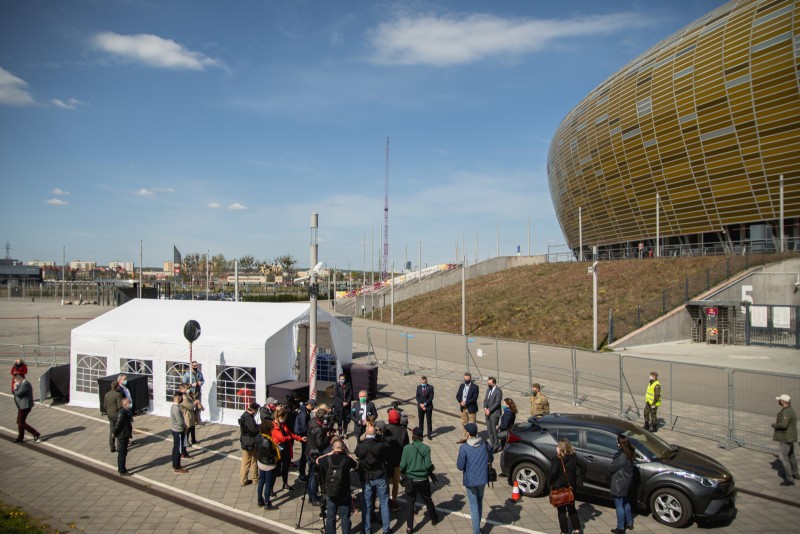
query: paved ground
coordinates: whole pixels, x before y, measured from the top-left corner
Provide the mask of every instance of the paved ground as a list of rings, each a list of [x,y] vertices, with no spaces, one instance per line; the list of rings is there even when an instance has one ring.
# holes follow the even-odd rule
[[[280,511],[266,512],[255,506],[255,486],[239,486],[238,428],[211,424],[197,428],[200,444],[186,464],[191,473],[179,476],[171,471],[168,419],[145,415],[135,418],[137,444],[130,450],[128,466],[136,475],[123,480],[116,475],[115,456],[107,452],[107,421],[98,411],[44,402],[33,411],[28,421],[46,436],[42,444],[14,444],[16,410],[10,395],[10,374],[0,371],[0,453],[6,458],[0,471],[0,500],[22,506],[61,531],[110,532],[207,532],[282,531],[306,532],[323,526],[308,507],[302,512],[300,531],[294,528],[300,514],[299,495],[279,492]],[[721,533],[768,532],[800,532],[800,487],[780,488],[775,456],[747,449],[719,450],[715,441],[663,430],[660,435],[667,440],[719,458],[733,473],[739,490],[737,518],[729,525],[691,525],[687,530],[706,529]],[[455,468],[459,419],[437,411],[433,417],[437,430],[431,445],[440,480],[433,497],[445,520],[433,528],[422,510],[416,522],[424,531],[470,530],[469,515],[459,472]],[[512,488],[501,482],[486,491],[485,506],[486,522],[482,533],[512,531],[529,534],[559,532],[555,512],[544,498],[508,502]],[[0,317],[17,317],[0,322],[0,343],[35,343],[35,320],[18,318],[34,316],[69,317],[94,317],[108,309],[95,306],[64,306],[47,303],[27,303],[0,303]],[[412,396],[419,377],[381,369],[378,408],[383,412],[393,397],[407,399]],[[613,504],[599,500],[579,502],[579,513],[586,532],[607,532],[616,525]],[[50,320],[42,327],[42,343],[69,343],[68,330],[84,320]],[[456,380],[430,379],[437,389],[437,408],[455,413]],[[646,514],[635,517],[637,533],[673,532]],[[593,413],[554,398],[552,405],[555,411]],[[405,524],[403,513],[393,514],[392,531],[402,532]],[[30,377],[35,384],[44,367],[32,367]],[[360,529],[361,515],[353,515],[354,528]],[[526,406],[527,399],[519,397],[517,405]],[[413,426],[416,413],[409,414]]]

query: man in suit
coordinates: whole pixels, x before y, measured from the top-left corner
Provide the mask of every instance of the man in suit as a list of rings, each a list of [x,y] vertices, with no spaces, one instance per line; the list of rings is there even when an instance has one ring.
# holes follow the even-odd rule
[[[14,397],[15,403],[18,409],[17,425],[18,427],[18,437],[14,442],[22,442],[24,439],[24,434],[26,430],[34,436],[33,441],[37,442],[41,434],[25,422],[27,417],[33,407],[33,393],[31,384],[20,374],[15,374],[13,381],[13,386],[12,390]]]
[[[371,416],[378,416],[377,411],[373,402],[367,400],[367,392],[363,390],[359,392],[359,399],[353,403],[350,413],[352,420],[359,431],[358,436],[360,438],[366,430],[367,418]]]
[[[334,399],[333,408],[338,430],[340,435],[347,435],[347,428],[350,418],[350,405],[353,400],[353,393],[351,384],[346,383],[345,375],[341,374],[334,389]]]
[[[432,439],[432,414],[433,408],[434,390],[433,386],[427,384],[427,376],[421,376],[421,381],[416,391],[416,400],[418,407],[419,428],[424,429],[424,423],[426,417],[427,419],[427,436],[429,440]]]
[[[462,426],[471,423],[476,423],[476,414],[478,410],[477,402],[479,393],[479,387],[471,381],[471,374],[468,372],[464,374],[464,382],[459,387],[456,398],[460,405]],[[461,440],[456,443],[460,444],[466,443],[469,436],[465,429]]]
[[[484,409],[489,440],[493,449],[498,443],[498,432],[497,428],[501,414],[501,410],[503,394],[501,389],[496,386],[496,379],[493,377],[488,377],[488,390],[484,402]]]
[[[116,417],[122,406],[123,395],[119,391],[118,382],[113,382],[110,389],[104,397],[104,406],[110,427],[109,434],[110,453],[116,453],[116,448],[115,439],[113,435],[116,423]]]

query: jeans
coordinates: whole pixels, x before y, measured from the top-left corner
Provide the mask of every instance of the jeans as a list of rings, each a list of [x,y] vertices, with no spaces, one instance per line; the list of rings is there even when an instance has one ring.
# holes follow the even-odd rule
[[[181,454],[182,432],[171,431],[173,439],[172,459],[172,463],[173,469],[181,469]]]
[[[309,456],[307,457],[308,467],[308,484],[307,488],[310,501],[312,502],[317,502],[319,498],[317,494],[317,485],[315,469],[315,463],[313,459]]]
[[[413,529],[414,515],[414,511],[416,496],[419,495],[423,500],[426,506],[431,522],[438,522],[439,519],[431,495],[431,489],[428,479],[422,480],[414,480],[411,491],[406,490],[407,502],[406,508],[407,512],[407,529]]]
[[[783,475],[785,480],[789,480],[794,476],[798,476],[798,465],[796,455],[796,443],[792,442],[779,442],[779,458],[783,467]]]
[[[385,476],[373,480],[367,481],[363,484],[363,502],[362,511],[364,526],[364,534],[371,534],[372,512],[375,492],[377,494],[383,527],[383,532],[390,532],[390,513],[388,503],[388,488]]]
[[[182,432],[181,437],[181,454],[186,455],[187,457],[189,456],[188,451],[188,428]]]
[[[129,442],[130,438],[118,438],[118,449],[117,447],[118,455],[117,461],[118,465],[118,473],[127,473],[126,460],[128,449]]]
[[[257,500],[259,504],[262,502],[267,505],[271,504],[270,495],[271,488],[274,480],[275,472],[275,468],[264,471],[259,469],[259,475],[257,489]]]
[[[351,511],[351,502],[349,494],[346,499],[339,504],[332,499],[326,496],[326,503],[327,511],[325,523],[325,534],[336,534],[335,519],[338,512],[341,524],[341,530],[342,534],[350,534],[351,528],[351,522],[350,517]]]
[[[616,510],[617,524],[617,529],[624,530],[627,525],[633,523],[631,508],[628,497],[626,495],[621,497],[614,497],[614,502]]]
[[[479,486],[474,486],[466,487],[470,510],[470,514],[473,526],[473,534],[480,534],[480,526],[482,514],[482,508],[485,486],[484,484]]]

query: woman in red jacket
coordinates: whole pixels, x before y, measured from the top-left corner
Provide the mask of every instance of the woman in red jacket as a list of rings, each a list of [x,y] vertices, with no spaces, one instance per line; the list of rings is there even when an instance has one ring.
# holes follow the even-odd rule
[[[306,441],[306,438],[295,434],[287,427],[288,411],[282,407],[276,413],[275,425],[271,436],[274,443],[279,447],[281,454],[281,458],[275,468],[275,474],[272,479],[272,485],[273,487],[278,474],[281,475],[283,482],[282,490],[290,489],[288,483],[288,474],[292,456],[291,440]],[[275,496],[271,487],[271,495]]]
[[[11,369],[10,373],[12,377],[12,391],[14,386],[13,377],[18,374],[24,379],[28,371],[26,365],[21,358],[16,360]]]

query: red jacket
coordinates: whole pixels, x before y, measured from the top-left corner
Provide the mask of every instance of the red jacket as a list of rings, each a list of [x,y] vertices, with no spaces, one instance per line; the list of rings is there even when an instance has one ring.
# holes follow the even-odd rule
[[[282,423],[282,424],[275,420],[273,430],[271,436],[276,445],[280,446],[293,439],[299,441],[303,441],[302,437],[295,434],[290,431],[286,422]],[[292,448],[288,448],[288,456],[291,461],[292,458]]]
[[[23,378],[25,377],[28,371],[27,366],[23,363],[21,367],[17,368],[13,363],[12,365],[10,373],[12,377],[16,374],[21,374]]]

